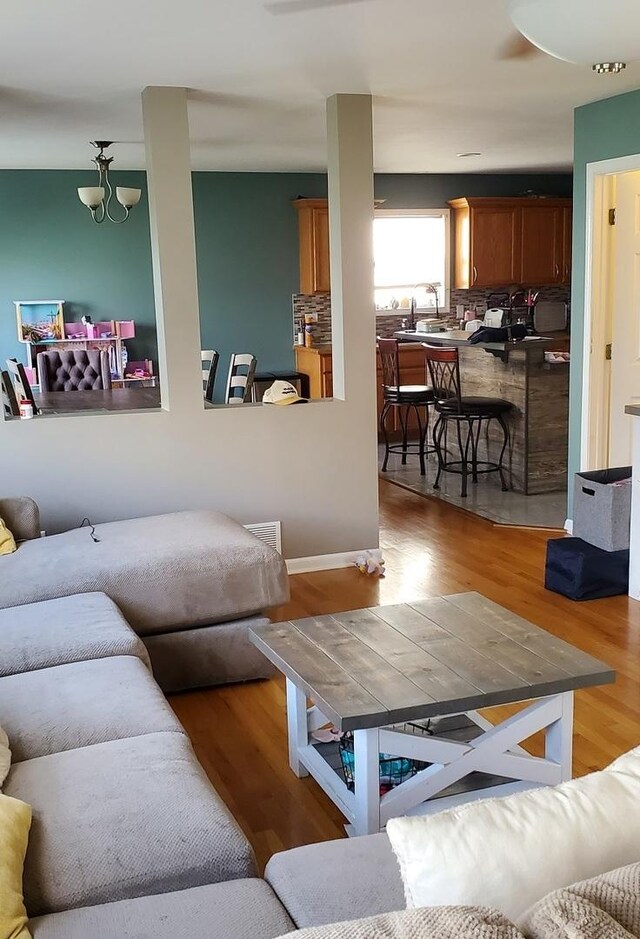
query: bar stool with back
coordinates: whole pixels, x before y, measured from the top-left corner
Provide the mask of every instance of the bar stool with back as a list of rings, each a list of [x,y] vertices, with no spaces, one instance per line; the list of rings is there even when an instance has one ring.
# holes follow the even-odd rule
[[[433,389],[428,385],[402,385],[401,378],[399,344],[396,339],[378,338],[377,343],[382,367],[383,405],[380,417],[380,429],[385,442],[385,454],[381,471],[386,472],[390,452],[402,455],[402,465],[406,464],[408,455],[419,455],[421,476],[426,474],[425,456],[434,449],[426,445],[429,422],[429,408],[434,402]],[[386,425],[387,418],[392,409],[396,409],[402,430],[402,444],[391,444]],[[418,427],[418,443],[413,443],[408,440],[408,422],[411,409],[415,413]],[[420,415],[423,408],[424,414]]]
[[[438,459],[438,471],[433,489],[438,489],[443,471],[458,474],[462,477],[461,497],[467,497],[467,481],[470,473],[473,482],[477,484],[479,474],[499,472],[503,492],[510,490],[505,476],[503,462],[510,436],[505,417],[513,408],[512,403],[500,398],[462,396],[458,348],[438,347],[423,344],[428,372],[431,380],[435,397],[435,408],[438,418],[433,430],[433,439]],[[503,432],[503,443],[498,461],[478,461],[478,446],[483,423],[487,424],[493,420],[497,421]],[[460,460],[447,460],[447,430],[450,422],[455,423]],[[466,424],[466,437],[462,432]]]

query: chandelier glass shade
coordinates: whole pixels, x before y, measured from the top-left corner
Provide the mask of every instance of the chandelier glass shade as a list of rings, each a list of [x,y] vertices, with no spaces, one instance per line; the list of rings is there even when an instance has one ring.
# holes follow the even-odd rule
[[[629,62],[640,59],[640,2],[636,0],[540,0],[509,0],[509,14],[518,31],[536,46],[549,55],[571,63],[589,65],[600,71],[620,71]]]
[[[79,187],[77,191],[80,201],[89,208],[93,220],[98,224],[108,220],[116,224],[121,224],[127,220],[131,210],[141,199],[141,190],[133,188],[116,186],[114,190],[109,177],[109,171],[113,158],[105,155],[104,150],[112,145],[110,141],[91,141],[92,145],[98,149],[98,154],[93,160],[98,172],[98,185],[90,187]],[[118,217],[113,214],[111,209],[114,195],[116,200],[124,210],[124,214]]]

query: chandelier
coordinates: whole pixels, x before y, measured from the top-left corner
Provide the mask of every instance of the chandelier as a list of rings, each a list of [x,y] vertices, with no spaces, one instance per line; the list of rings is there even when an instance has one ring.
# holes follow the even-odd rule
[[[98,171],[98,185],[93,187],[79,187],[77,191],[81,202],[89,208],[93,219],[98,225],[107,219],[116,224],[121,224],[128,219],[131,208],[139,203],[141,196],[141,189],[117,186],[115,190],[115,197],[117,201],[124,209],[124,215],[118,219],[112,214],[111,209],[114,191],[109,178],[109,172],[113,157],[106,156],[104,151],[113,145],[111,141],[90,141],[91,145],[99,151],[96,157],[92,160]]]

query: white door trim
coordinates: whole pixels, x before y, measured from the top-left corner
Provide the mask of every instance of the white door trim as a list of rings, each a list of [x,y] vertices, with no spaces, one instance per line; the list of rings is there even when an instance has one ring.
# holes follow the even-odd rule
[[[589,454],[591,450],[590,437],[593,416],[592,383],[595,377],[592,365],[591,350],[594,322],[594,247],[600,235],[596,228],[601,218],[598,185],[599,177],[620,173],[640,170],[640,153],[623,157],[589,163],[586,166],[586,206],[584,293],[582,399],[581,404],[580,467],[581,471],[597,468],[589,465]]]

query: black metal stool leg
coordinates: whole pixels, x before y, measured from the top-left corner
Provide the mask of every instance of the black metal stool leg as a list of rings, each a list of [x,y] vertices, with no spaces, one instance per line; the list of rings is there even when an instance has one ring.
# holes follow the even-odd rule
[[[504,457],[510,437],[509,428],[502,415],[498,415],[497,419],[503,431],[504,436],[504,440],[498,463],[498,469],[502,485],[502,491],[509,491],[509,487],[506,481],[504,473],[503,462]]]
[[[382,409],[380,417],[380,429],[384,439],[385,445],[385,454],[381,470],[382,472],[386,472],[389,458],[389,440],[386,428],[386,418],[390,409],[389,403],[385,403]]]
[[[470,419],[471,437],[471,452],[472,474],[472,480],[474,484],[478,483],[478,448],[482,425],[482,419],[477,419],[477,431],[473,430],[474,421]]]
[[[446,420],[442,414],[438,418],[433,429],[433,440],[438,462],[438,468],[436,477],[433,488],[439,490],[439,482],[444,466],[444,461],[442,455],[442,439],[446,429]]]
[[[462,440],[462,420],[458,419],[456,423],[457,436],[460,455],[462,484],[461,489],[461,497],[465,498],[467,494],[468,456],[469,438],[472,426],[468,424],[467,434],[464,446]]]
[[[408,426],[408,421],[409,407],[399,407],[399,414],[402,431],[402,457],[401,461],[402,465],[406,465],[407,461]]]
[[[426,475],[424,447],[426,430],[426,423],[424,429],[420,414],[420,405],[413,405],[415,411],[418,428],[419,451],[420,471],[422,476]]]

